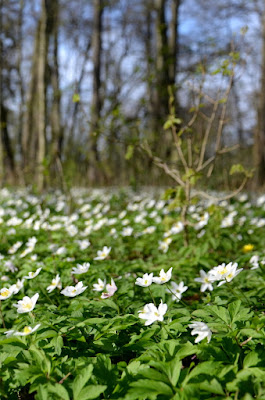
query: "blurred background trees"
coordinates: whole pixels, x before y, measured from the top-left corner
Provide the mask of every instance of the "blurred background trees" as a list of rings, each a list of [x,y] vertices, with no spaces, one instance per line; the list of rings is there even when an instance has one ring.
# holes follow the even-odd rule
[[[207,157],[213,156],[218,146],[223,148],[239,144],[232,151],[215,160],[212,188],[230,189],[237,182],[228,178],[230,166],[240,162],[247,167],[255,167],[255,187],[262,188],[265,180],[265,0],[220,0],[216,2],[209,0],[72,0],[65,2],[58,0],[0,0],[0,115],[1,119],[0,162],[0,184],[32,185],[41,191],[46,186],[135,184],[169,184],[172,180],[153,165],[152,159],[140,150],[140,144],[147,140],[152,154],[161,158],[171,166],[179,163],[178,155],[172,141],[170,130],[162,129],[170,113],[169,104],[170,93],[174,100],[176,116],[179,120],[179,129],[194,120],[181,139],[184,143],[192,136],[193,151],[196,155],[196,144],[201,144],[212,113],[213,99],[220,98],[214,114],[216,121],[212,122],[205,151]],[[235,72],[223,115],[225,91],[229,77],[228,71],[232,53],[237,58]],[[214,141],[221,118],[223,134],[219,144]]]

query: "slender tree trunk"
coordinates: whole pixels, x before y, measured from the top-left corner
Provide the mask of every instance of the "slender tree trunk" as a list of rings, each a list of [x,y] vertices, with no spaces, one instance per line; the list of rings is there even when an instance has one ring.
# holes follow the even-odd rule
[[[158,127],[162,125],[163,119],[167,115],[168,107],[168,95],[169,73],[169,57],[168,38],[167,25],[165,17],[165,8],[166,0],[156,0],[156,83],[155,106],[155,112],[157,117]]]
[[[176,77],[178,65],[179,51],[179,40],[178,36],[179,24],[179,9],[181,0],[171,0],[171,19],[169,25],[169,36],[168,40],[169,56],[168,61],[169,65],[168,69],[169,81],[169,85],[175,88],[175,99],[176,113],[178,109],[177,89],[176,84]]]
[[[260,187],[265,184],[265,14],[264,12],[262,22],[262,59],[261,82],[260,95],[258,112],[257,131],[256,129],[254,148],[254,161],[256,169],[255,186]]]
[[[51,84],[53,92],[52,97],[51,119],[52,141],[52,163],[56,162],[57,157],[61,158],[61,148],[60,143],[62,140],[62,133],[60,113],[61,104],[61,93],[59,83],[59,75],[58,52],[58,39],[59,17],[59,5],[58,0],[54,0],[49,3],[47,10],[49,14],[50,29],[47,33],[47,41],[51,40],[51,45],[52,49],[50,69],[51,77]]]
[[[88,60],[90,47],[91,47],[91,41],[89,37],[85,51],[83,62],[80,74],[75,86],[75,91],[78,95],[80,93],[85,75],[86,65]],[[80,106],[80,102],[78,101],[74,103],[74,104],[71,123],[68,135],[68,144],[70,144],[74,134],[78,113]]]
[[[22,156],[23,160],[23,169],[24,177],[27,183],[33,181],[33,174],[35,159],[36,146],[35,129],[36,123],[37,91],[36,92],[37,84],[37,74],[39,43],[40,21],[39,22],[36,30],[33,54],[31,72],[31,77],[29,85],[29,89],[27,95],[27,104],[25,113],[23,117],[22,140],[22,146],[23,152]]]
[[[46,94],[45,81],[45,69],[47,62],[47,53],[46,30],[47,17],[46,8],[46,1],[42,0],[42,10],[40,22],[39,43],[39,47],[37,75],[38,110],[37,133],[38,142],[37,155],[36,183],[39,191],[42,191],[44,186],[44,171],[45,149],[46,144],[45,123],[46,103],[46,99],[45,92]]]
[[[24,7],[24,0],[20,0],[20,5],[18,19],[18,25],[19,37],[18,48],[17,67],[17,71],[19,80],[18,85],[19,83],[20,102],[19,107],[19,113],[18,136],[18,146],[20,158],[20,164],[23,170],[23,146],[22,142],[23,132],[23,108],[25,104],[25,93],[22,74],[22,41],[23,33],[22,29],[23,25]],[[22,172],[20,168],[19,176],[20,180],[24,179]]]
[[[90,140],[91,146],[90,155],[89,178],[91,183],[98,183],[100,178],[99,166],[100,158],[98,148],[99,126],[101,110],[102,105],[100,93],[101,85],[101,64],[102,42],[102,27],[103,5],[103,0],[94,0],[94,24],[92,41],[93,63],[93,92],[92,96],[91,119]]]
[[[46,130],[45,126],[46,106],[46,87],[45,72],[47,64],[47,37],[46,33],[47,27],[47,0],[42,0],[41,14],[36,31],[31,74],[31,78],[26,112],[24,117],[22,138],[23,154],[23,166],[27,176],[27,181],[30,182],[34,179],[38,190],[41,191],[44,186],[44,165],[46,149]]]
[[[15,175],[15,166],[13,150],[12,148],[8,130],[8,110],[4,105],[3,103],[0,104],[1,110],[1,120],[2,134],[1,138],[2,138],[3,153],[5,164],[8,165],[10,173],[11,173],[13,181],[14,181]]]
[[[3,61],[4,53],[4,41],[2,41],[2,34],[0,39],[0,143],[0,179],[2,184],[6,179],[11,178],[14,184],[15,178],[15,166],[13,150],[11,145],[11,141],[9,136],[8,123],[8,113],[9,111],[5,104],[5,100],[3,95],[4,89],[9,90],[11,89],[7,85],[9,84],[8,79],[5,82],[3,73],[4,69]],[[0,5],[0,32],[2,33],[3,27],[3,1],[1,0]]]
[[[2,186],[4,178],[4,157],[2,141],[3,133],[2,112],[2,107],[0,107],[0,185]],[[3,99],[3,47],[2,36],[0,36],[0,102],[2,105]],[[0,0],[0,33],[2,33],[3,25],[3,0]]]

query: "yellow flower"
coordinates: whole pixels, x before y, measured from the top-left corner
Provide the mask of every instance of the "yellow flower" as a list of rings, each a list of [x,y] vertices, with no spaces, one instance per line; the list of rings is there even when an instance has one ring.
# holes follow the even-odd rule
[[[245,244],[247,245],[244,245],[242,249],[244,253],[246,253],[252,251],[254,249],[254,245],[250,244]]]

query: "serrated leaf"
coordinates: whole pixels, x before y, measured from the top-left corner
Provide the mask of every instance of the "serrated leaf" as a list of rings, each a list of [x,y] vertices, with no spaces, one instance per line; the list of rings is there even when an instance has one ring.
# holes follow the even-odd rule
[[[83,400],[98,399],[100,394],[104,392],[107,388],[107,386],[105,385],[89,385],[84,387],[79,394],[78,399],[79,400]]]
[[[205,381],[200,384],[200,389],[211,393],[214,394],[218,394],[223,395],[224,393],[222,386],[217,380],[218,379],[213,379],[209,382]]]
[[[70,397],[67,391],[63,385],[58,383],[54,383],[56,384],[50,384],[48,385],[48,389],[49,393],[52,393],[58,397],[55,398],[59,398],[61,400],[70,400]]]
[[[79,373],[74,380],[72,390],[73,388],[73,394],[74,400],[80,400],[79,397],[79,395],[81,391],[86,384],[89,379],[91,378],[93,369],[93,365],[91,364],[90,364]]]
[[[166,384],[165,383],[147,379],[141,379],[139,380],[130,384],[130,385],[134,390],[140,390],[140,393],[144,394],[145,392],[146,394],[147,395],[151,393],[155,393],[161,395],[170,396],[174,395],[170,387]]]

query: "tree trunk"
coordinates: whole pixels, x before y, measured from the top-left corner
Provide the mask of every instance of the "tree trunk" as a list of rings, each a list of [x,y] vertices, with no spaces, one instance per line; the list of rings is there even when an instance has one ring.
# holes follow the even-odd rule
[[[44,171],[45,149],[46,142],[45,123],[46,101],[45,74],[45,69],[47,62],[47,53],[46,30],[47,15],[46,10],[46,1],[42,0],[42,9],[40,22],[39,41],[38,67],[37,70],[37,88],[38,100],[37,104],[38,108],[38,119],[36,128],[38,142],[37,155],[36,183],[39,191],[42,191],[44,186]]]
[[[102,105],[100,93],[101,85],[101,64],[102,42],[102,27],[103,5],[103,0],[94,0],[94,23],[92,41],[93,65],[93,91],[92,98],[91,117],[90,140],[90,146],[91,144],[89,159],[89,179],[92,184],[99,182],[100,177],[99,166],[100,158],[98,148],[99,127],[100,117]]]
[[[171,0],[171,19],[169,25],[169,37],[168,42],[169,52],[168,65],[169,85],[175,88],[175,99],[176,113],[178,109],[177,89],[176,86],[176,77],[178,64],[179,50],[179,40],[178,36],[179,18],[179,9],[181,0]]]
[[[47,64],[47,43],[46,36],[47,14],[46,10],[47,4],[45,0],[42,0],[41,14],[36,31],[31,74],[31,78],[26,112],[24,118],[22,139],[23,153],[23,166],[27,176],[27,181],[30,182],[34,179],[38,190],[41,191],[44,186],[44,168],[46,141],[45,117],[46,113],[46,93],[45,72]]]
[[[1,129],[2,133],[1,137],[3,149],[3,155],[4,165],[8,165],[10,174],[11,174],[13,182],[14,182],[15,174],[15,166],[13,150],[12,148],[8,130],[8,111],[6,107],[5,107],[3,103],[0,104],[1,112]],[[2,102],[2,97],[1,100]]]
[[[63,137],[63,131],[61,125],[61,116],[60,112],[61,106],[61,94],[59,82],[58,46],[59,13],[59,4],[58,0],[48,0],[46,4],[47,16],[47,20],[46,37],[48,52],[50,47],[49,68],[49,73],[46,82],[47,86],[51,83],[52,91],[51,110],[50,115],[52,139],[51,150],[51,158],[50,163],[51,169],[50,173],[53,178],[53,174],[61,176],[61,164],[58,170],[58,163],[60,163]]]
[[[168,69],[169,65],[168,61],[169,57],[168,38],[167,25],[165,17],[165,8],[166,0],[156,0],[156,83],[155,106],[155,113],[157,117],[158,129],[161,130],[161,125],[163,122],[163,120],[167,114],[168,108],[168,95],[169,73]]]
[[[255,184],[256,188],[263,186],[265,183],[265,14],[264,12],[262,22],[262,59],[261,82],[260,95],[258,112],[257,131],[256,129],[254,148],[254,161],[256,169]]]

